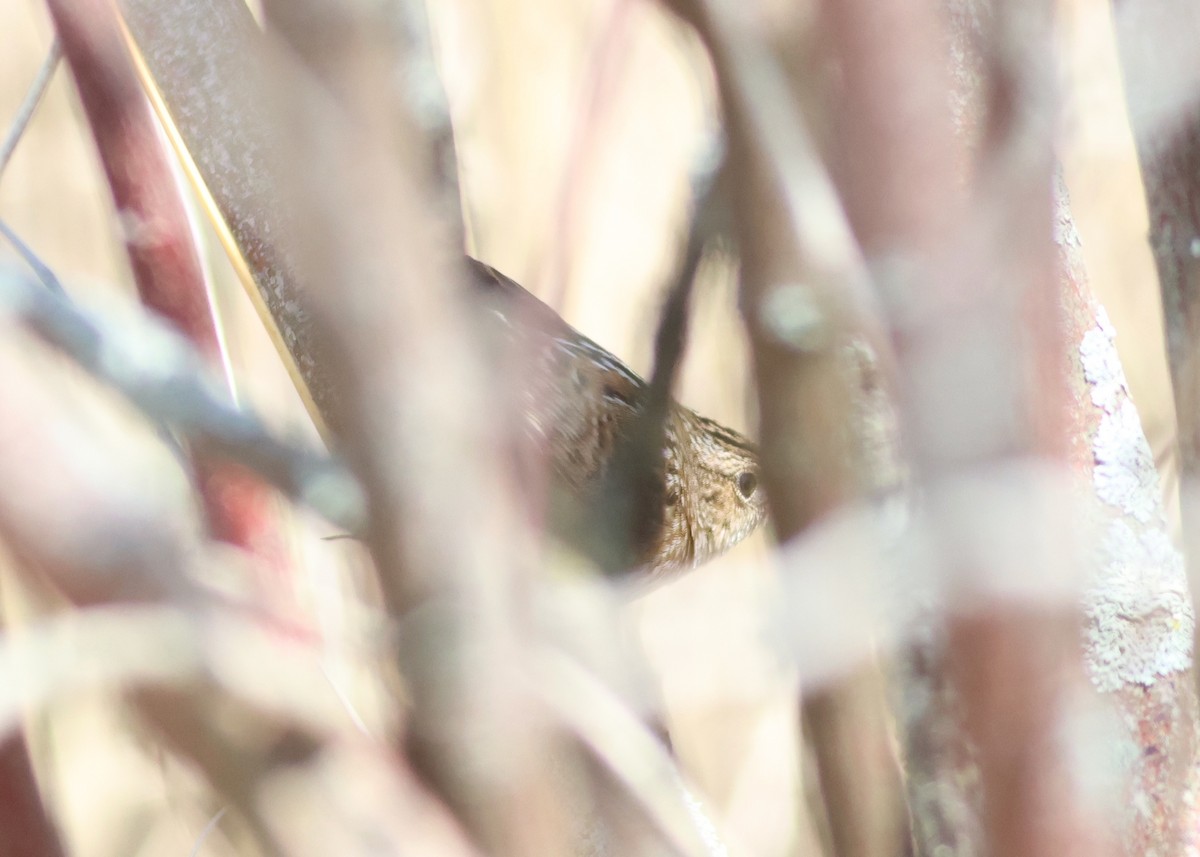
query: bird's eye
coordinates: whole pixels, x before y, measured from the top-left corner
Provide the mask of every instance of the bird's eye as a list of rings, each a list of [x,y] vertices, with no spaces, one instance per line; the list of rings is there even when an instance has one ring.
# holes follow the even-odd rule
[[[758,485],[758,481],[756,475],[750,471],[742,471],[737,478],[737,490],[744,500],[749,500],[754,493]]]

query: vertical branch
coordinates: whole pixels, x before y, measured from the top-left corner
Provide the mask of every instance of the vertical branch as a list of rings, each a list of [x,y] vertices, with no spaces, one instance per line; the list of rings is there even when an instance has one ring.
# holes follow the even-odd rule
[[[1177,801],[1194,749],[1195,695],[1179,678],[1190,659],[1179,636],[1190,634],[1190,618],[1167,542],[1160,497],[1117,498],[1111,480],[1158,484],[1111,343],[1111,332],[1089,293],[1065,190],[1053,174],[1054,113],[1048,12],[1039,4],[950,3],[956,131],[968,148],[963,165],[970,206],[965,228],[948,233],[966,253],[944,269],[946,296],[956,299],[966,290],[961,277],[970,276],[976,305],[953,317],[960,331],[943,330],[947,346],[930,350],[923,382],[947,391],[970,388],[945,369],[958,363],[950,343],[965,330],[1004,331],[1002,338],[973,335],[970,348],[991,354],[983,365],[1021,367],[1019,375],[993,370],[982,422],[972,424],[977,443],[959,448],[979,460],[1031,454],[1062,460],[1089,479],[1106,529],[1089,556],[1072,557],[1066,542],[1046,553],[1025,548],[1021,566],[1039,568],[1040,591],[1081,558],[1094,564],[1079,619],[1052,605],[1024,605],[1000,598],[986,614],[960,613],[951,620],[948,652],[932,670],[951,679],[981,771],[986,839],[992,848],[1014,853],[1101,853],[1119,848],[1138,854],[1177,847]],[[1120,715],[1122,751],[1133,762],[1098,800],[1078,787],[1078,763],[1062,746],[1073,707],[1097,703],[1081,694],[1072,643],[1079,620],[1088,679]],[[1040,528],[1054,542],[1047,515],[1016,514],[1014,537],[1023,541]],[[1023,508],[1052,509],[1050,496],[1036,488],[1018,501]],[[978,405],[957,409],[946,399],[938,415],[978,415]],[[925,455],[931,447],[931,424],[913,421],[923,431]],[[922,382],[921,363],[910,363],[914,385]],[[1019,681],[1023,692],[1016,700],[1004,689]],[[946,434],[932,448],[948,449],[952,435]],[[1018,302],[1003,297],[1022,283]],[[946,747],[954,738],[927,733]],[[943,725],[954,716],[941,704]]]
[[[798,49],[804,34],[791,26],[777,29],[771,43],[736,16],[719,13],[717,4],[698,2],[669,4],[697,29],[712,55],[726,117],[735,226],[741,258],[743,312],[751,340],[760,411],[764,479],[771,511],[781,538],[790,538],[838,507],[878,488],[865,463],[858,383],[850,343],[878,336],[878,322],[870,315],[865,272],[834,191],[818,160],[800,115],[803,80],[787,77],[773,50],[786,54]],[[832,685],[804,694],[804,717],[812,736],[834,849],[841,855],[892,855],[903,848],[907,823],[897,763],[893,755],[879,669],[873,663]],[[877,349],[862,343],[865,353],[878,354]]]
[[[1178,418],[1178,438],[1184,479],[1194,481],[1200,468],[1200,240],[1200,72],[1195,61],[1194,47],[1200,35],[1200,12],[1194,4],[1172,0],[1120,0],[1113,5],[1126,96],[1146,194],[1150,225],[1150,241],[1159,275],[1169,360]],[[1184,503],[1191,507],[1196,501],[1185,494]]]
[[[835,92],[826,95],[831,123],[830,161],[854,231],[882,285],[927,276],[946,251],[944,241],[965,210],[961,194],[962,147],[953,138],[948,107],[949,70],[940,2],[921,2],[886,6],[852,1],[822,3],[822,20],[831,57],[843,74]],[[947,678],[940,644],[922,638],[902,652],[899,694],[913,840],[918,853],[973,854],[980,846],[978,789],[972,786],[976,772],[963,741],[953,685]]]
[[[1096,571],[1084,599],[1084,658],[1093,687],[1112,703],[1120,719],[1120,751],[1130,762],[1126,779],[1109,799],[1114,805],[1109,824],[1129,854],[1183,854],[1196,843],[1196,798],[1193,788],[1197,749],[1197,699],[1192,674],[1192,611],[1181,557],[1171,542],[1158,480],[1148,442],[1143,433],[1115,349],[1113,328],[1091,294],[1082,268],[1065,188],[1057,191],[1059,246],[1066,280],[1063,296],[1066,338],[1072,352],[1071,462],[1076,471],[1087,475],[1102,512],[1103,534],[1094,550]]]
[[[1162,300],[1169,367],[1174,395],[1182,484],[1181,500],[1185,535],[1193,531],[1200,512],[1200,231],[1200,73],[1193,48],[1200,37],[1200,12],[1194,4],[1172,0],[1124,0],[1113,4],[1126,97],[1148,207],[1151,247],[1156,264]],[[1194,589],[1200,579],[1200,545],[1189,537],[1186,544],[1189,574]]]
[[[308,214],[297,227],[297,299],[305,304],[339,397],[337,441],[364,481],[372,508],[367,536],[387,610],[402,623],[397,656],[412,703],[402,734],[395,737],[426,785],[453,810],[476,842],[491,854],[541,854],[559,850],[569,821],[541,762],[551,743],[522,680],[527,654],[516,618],[518,576],[527,572],[524,522],[514,508],[511,476],[501,458],[502,439],[491,427],[486,375],[472,339],[455,231],[441,216],[428,138],[412,91],[390,85],[401,62],[387,19],[368,3],[329,4],[286,1],[265,3],[268,35],[281,41],[295,65],[282,58],[271,97],[280,110],[289,143],[284,202]],[[564,748],[561,763],[571,770],[572,758]]]
[[[141,89],[125,47],[115,8],[106,0],[49,0],[48,5],[87,115],[125,233],[126,248],[141,300],[184,334],[215,369],[222,366],[221,346],[186,212],[151,111]],[[198,457],[194,464],[211,530],[218,537],[258,554],[278,570],[282,560],[266,491],[246,472]]]
[[[910,343],[903,353],[914,445],[928,481],[1000,465],[1016,471],[1021,460],[1065,460],[1065,352],[1059,325],[1062,279],[1053,244],[1052,191],[1054,108],[1050,53],[1050,11],[1039,3],[975,5],[984,27],[964,38],[966,55],[979,64],[951,68],[974,113],[958,117],[962,136],[977,130],[979,147],[965,164],[969,211],[962,228],[947,231],[931,276],[916,276],[900,299],[910,303],[900,335]],[[1082,677],[1073,642],[1079,618],[1069,607],[1031,605],[998,594],[989,582],[1004,574],[1002,558],[960,547],[972,540],[970,515],[1010,515],[1020,539],[1037,539],[1026,560],[1043,582],[1065,577],[1073,559],[1047,523],[1052,502],[1045,486],[1034,486],[1024,501],[1026,510],[974,508],[956,522],[947,516],[938,536],[952,591],[986,596],[989,603],[976,610],[960,605],[947,617],[945,669],[960,703],[966,737],[976,756],[981,779],[983,845],[990,854],[1096,854],[1107,841],[1107,827],[1082,804],[1060,736],[1071,695]],[[974,376],[974,367],[986,367],[986,379]]]
[[[1190,659],[1180,637],[1190,634],[1191,620],[1157,496],[1119,497],[1112,484],[1158,485],[1111,345],[1111,332],[1089,293],[1064,187],[1052,179],[1053,106],[1046,11],[1012,4],[953,3],[949,10],[956,145],[945,138],[945,116],[888,124],[886,113],[903,104],[891,119],[911,120],[922,60],[944,53],[934,44],[914,53],[903,68],[882,69],[866,83],[880,92],[891,83],[909,86],[876,101],[854,98],[859,83],[848,69],[840,126],[864,125],[864,145],[880,138],[888,143],[867,155],[843,139],[835,150],[849,153],[843,181],[855,225],[882,273],[914,284],[897,293],[906,382],[929,411],[913,414],[914,441],[927,475],[1027,453],[1062,459],[1088,478],[1107,523],[1084,600],[1083,650],[1092,686],[1108,695],[1123,723],[1122,752],[1133,760],[1126,779],[1097,802],[1083,800],[1069,755],[1030,752],[1027,748],[1060,746],[1068,704],[1079,704],[1079,674],[1071,652],[1075,621],[1064,611],[1002,602],[986,613],[960,613],[951,619],[949,642],[919,643],[913,651],[914,678],[925,698],[909,729],[909,775],[919,848],[969,855],[983,847],[972,818],[980,801],[989,846],[1015,853],[1099,852],[1120,842],[1132,853],[1179,846],[1178,803],[1195,750],[1195,693],[1180,677]],[[940,28],[937,19],[913,30],[889,21],[889,38],[860,53],[865,62],[884,63],[893,32],[928,38]],[[960,396],[981,381],[955,375],[967,363],[990,368],[987,393],[963,404]],[[1044,585],[1073,561],[1065,550],[1044,558]],[[1047,524],[1017,515],[1019,539]],[[846,36],[862,41],[870,33],[870,21],[857,20]],[[909,237],[890,246],[871,237],[889,231]],[[914,186],[899,194],[890,192],[911,174]],[[1004,690],[1015,681],[1024,689],[1017,701]],[[1015,283],[1025,284],[1017,303],[1007,298]],[[832,13],[845,18],[854,5],[837,4]],[[1022,365],[1023,384],[1005,366]],[[984,782],[974,788],[976,759]],[[907,141],[887,132],[909,130]]]
[[[1182,610],[1192,614],[1200,572],[1200,544],[1194,535],[1200,515],[1200,154],[1200,67],[1195,60],[1195,46],[1200,36],[1200,10],[1193,4],[1171,0],[1117,0],[1112,4],[1126,99],[1149,213],[1150,245],[1155,261],[1162,302],[1169,368],[1175,402],[1176,432],[1181,472],[1180,500],[1190,597]],[[1178,678],[1168,672],[1129,707],[1143,715],[1139,720],[1154,725],[1153,715],[1170,705],[1171,717],[1159,716],[1157,728],[1143,730],[1156,745],[1176,751],[1141,771],[1141,784],[1153,799],[1153,810],[1137,831],[1141,841],[1169,841],[1173,847],[1195,848],[1200,839],[1200,808],[1196,799],[1200,761],[1197,757],[1195,663],[1195,640],[1190,651],[1193,674],[1192,687],[1180,687]],[[1181,761],[1192,768],[1187,772],[1179,771]]]
[[[647,542],[653,542],[663,527],[667,487],[663,458],[669,435],[679,430],[669,425],[672,394],[685,348],[693,287],[706,245],[714,230],[718,207],[724,203],[718,196],[722,176],[719,164],[714,172],[705,172],[694,180],[694,206],[677,275],[667,291],[656,332],[653,372],[640,402],[640,410],[617,439],[607,469],[585,509],[586,524],[580,527],[585,543],[601,570],[614,575],[636,566]]]

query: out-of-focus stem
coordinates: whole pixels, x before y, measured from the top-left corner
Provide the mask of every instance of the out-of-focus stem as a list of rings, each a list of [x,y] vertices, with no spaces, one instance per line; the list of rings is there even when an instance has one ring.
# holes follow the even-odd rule
[[[845,348],[853,339],[875,339],[875,356],[883,353],[865,269],[838,200],[803,119],[799,96],[806,82],[791,78],[761,34],[755,33],[742,17],[701,1],[669,4],[697,29],[712,55],[726,118],[735,215],[743,282],[742,306],[751,340],[760,413],[764,479],[772,515],[782,539],[794,536],[821,517],[872,489],[857,445],[856,378]],[[899,853],[909,836],[897,761],[893,754],[879,668],[872,664],[833,684],[804,694],[802,711],[818,757],[818,769],[834,850],[842,856],[877,857]],[[801,32],[774,33],[774,46],[797,51]]]
[[[51,45],[29,89],[0,144],[0,176],[2,176],[44,94],[50,83],[61,59],[61,48],[57,39]]]
[[[175,325],[217,370],[222,366],[221,346],[186,211],[152,113],[141,88],[126,49],[115,7],[106,0],[48,0],[48,5],[92,130],[125,234],[126,248],[141,301]],[[277,573],[282,569],[282,550],[268,496],[260,484],[246,472],[199,455],[195,457],[195,468],[211,529],[217,537],[254,552]]]
[[[1200,69],[1195,60],[1195,46],[1200,38],[1200,10],[1195,4],[1173,0],[1114,0],[1112,6],[1126,98],[1146,198],[1150,228],[1149,240],[1157,268],[1169,367],[1175,402],[1176,434],[1181,474],[1180,503],[1183,521],[1184,551],[1193,610],[1200,576],[1200,541],[1196,537],[1200,511],[1200,106],[1197,99]],[[1200,841],[1200,760],[1197,756],[1196,687],[1197,671],[1193,639],[1193,686],[1183,689],[1176,677],[1164,678],[1145,698],[1123,691],[1153,745],[1178,747],[1173,756],[1157,753],[1159,764],[1146,766],[1141,784],[1153,809],[1138,830],[1139,842],[1171,841],[1194,851]],[[1185,747],[1189,753],[1190,775],[1181,778],[1175,763]],[[1179,729],[1177,712],[1187,720]]]
[[[14,732],[0,739],[0,828],[5,832],[0,842],[0,857],[59,857],[65,853],[62,843],[42,804],[36,779],[34,775],[24,734],[20,732]]]

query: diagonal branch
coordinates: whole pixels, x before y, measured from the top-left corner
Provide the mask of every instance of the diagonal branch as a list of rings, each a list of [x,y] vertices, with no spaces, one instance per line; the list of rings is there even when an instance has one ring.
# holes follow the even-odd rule
[[[692,292],[705,248],[714,232],[721,200],[717,198],[721,181],[723,160],[703,166],[694,180],[694,205],[679,270],[667,291],[656,332],[652,375],[640,399],[638,412],[617,439],[608,467],[585,512],[588,527],[581,528],[594,561],[607,573],[614,574],[636,567],[644,551],[641,545],[656,538],[664,523],[666,483],[663,452],[669,445],[669,435],[681,429],[670,424],[672,393],[685,348]]]
[[[324,457],[277,440],[254,415],[231,404],[221,385],[210,378],[199,356],[180,336],[149,317],[118,324],[78,308],[58,294],[40,286],[16,270],[0,268],[0,313],[15,317],[98,379],[120,393],[153,422],[172,426],[197,449],[246,466],[296,501],[304,503],[340,527],[358,532],[364,519],[362,494],[355,481],[343,467]]]
[[[801,51],[804,33],[793,24],[767,36],[754,30],[751,17],[725,4],[703,0],[675,0],[666,4],[696,29],[712,57],[725,116],[733,191],[734,233],[738,240],[742,277],[741,308],[751,343],[760,414],[764,482],[772,515],[781,539],[791,539],[860,496],[896,487],[882,482],[895,472],[895,438],[886,438],[888,467],[868,459],[868,426],[888,422],[865,390],[886,350],[883,322],[860,251],[835,188],[820,158],[800,104],[804,81],[786,70],[778,54]],[[871,663],[836,682],[804,693],[802,717],[811,734],[833,847],[842,857],[881,857],[895,853],[907,839],[907,820],[879,665]],[[862,353],[869,367],[861,373],[853,355]]]
[[[111,0],[48,0],[48,6],[80,97],[123,229],[125,250],[141,302],[181,332],[214,370],[228,372],[220,333],[184,203],[162,135],[142,91]],[[282,544],[267,489],[243,470],[210,460],[203,450],[191,449],[189,455],[210,531],[216,537],[260,556],[263,568],[277,573],[285,567]],[[261,581],[276,595],[279,579]]]
[[[60,42],[56,38],[50,48],[14,117],[0,145],[0,177],[2,177],[35,112],[57,69],[61,56]]]

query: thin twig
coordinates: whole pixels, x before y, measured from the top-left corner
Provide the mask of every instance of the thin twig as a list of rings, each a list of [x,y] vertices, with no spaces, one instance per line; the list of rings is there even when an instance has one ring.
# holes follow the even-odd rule
[[[706,0],[664,0],[665,4],[694,27],[707,42],[716,62],[725,98],[738,106],[730,121],[743,126],[760,152],[760,162],[775,185],[779,200],[778,213],[806,264],[806,283],[815,300],[825,304],[825,312],[842,315],[849,326],[877,332],[882,329],[882,311],[867,274],[862,255],[845,214],[841,199],[820,157],[812,127],[800,110],[779,108],[795,102],[794,89],[784,64],[761,44],[744,16],[729,5]]]
[[[716,157],[700,166],[692,180],[695,203],[681,267],[667,294],[656,332],[654,365],[648,387],[643,419],[647,424],[654,419],[661,430],[671,400],[670,396],[683,354],[687,335],[688,313],[694,285],[705,247],[715,231],[719,203],[717,188],[723,168],[724,156],[722,152]]]
[[[271,436],[256,416],[231,404],[223,387],[208,376],[201,359],[183,338],[149,316],[142,316],[129,332],[71,304],[66,298],[34,283],[25,275],[9,267],[0,269],[0,311],[15,315],[41,338],[65,353],[93,376],[119,391],[151,420],[173,426],[194,445],[245,466],[294,499],[308,505],[336,525],[355,531],[360,528],[365,514],[363,495],[352,475],[329,458],[289,445]],[[18,243],[18,249],[28,255],[28,249]]]
[[[634,566],[639,534],[662,522],[664,481],[663,452],[667,437],[672,392],[686,342],[688,314],[693,286],[706,244],[714,231],[718,177],[723,165],[723,155],[701,165],[692,179],[695,204],[681,266],[667,293],[656,331],[654,369],[641,399],[638,414],[613,451],[612,464],[597,492],[589,518],[599,523],[587,536],[591,553],[602,569],[614,574]]]
[[[222,806],[206,824],[194,842],[190,857],[198,857],[205,842],[209,835],[216,827],[228,810],[228,806]]]
[[[52,292],[64,298],[69,299],[66,292],[57,276],[4,221],[0,221],[0,232],[13,246],[28,266],[32,269],[44,286]]]
[[[14,118],[0,147],[0,176],[1,178],[45,92],[58,66],[62,54],[59,40],[55,38]]]

